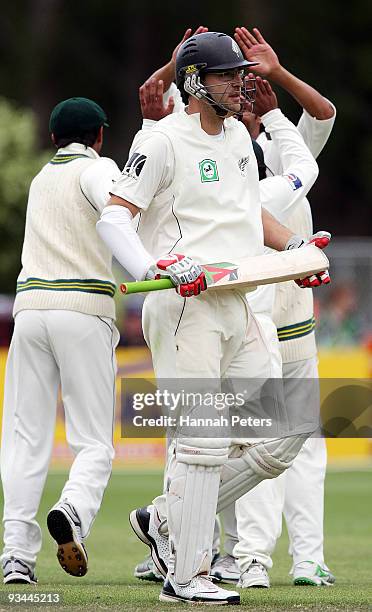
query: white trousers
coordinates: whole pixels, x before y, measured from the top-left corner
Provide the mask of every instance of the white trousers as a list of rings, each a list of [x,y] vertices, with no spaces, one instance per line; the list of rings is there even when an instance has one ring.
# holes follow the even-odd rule
[[[201,387],[218,391],[224,378],[228,380],[234,389],[236,379],[251,380],[251,384],[259,389],[263,379],[271,378],[271,361],[265,337],[243,296],[235,291],[210,292],[191,299],[182,299],[174,291],[150,293],[145,300],[143,312],[143,326],[145,338],[151,350],[155,374],[161,386],[163,379],[176,379],[182,388],[188,378],[189,383],[198,385],[198,379],[204,379]],[[212,555],[213,523],[216,511],[222,450],[228,452],[230,441],[228,431],[215,436],[221,443],[221,449],[213,447],[215,440],[201,438],[182,440],[182,446],[175,440],[173,459],[168,465],[166,477],[166,493],[153,500],[161,519],[167,519],[171,546],[170,567],[179,582],[186,583],[197,573],[208,569]],[[198,521],[189,521],[194,516],[198,516]],[[195,466],[191,462],[196,453]],[[205,407],[199,405],[202,414]]]
[[[290,551],[294,565],[305,560],[311,560],[324,565],[323,542],[324,483],[326,467],[326,447],[324,438],[314,438],[307,440],[290,468],[276,479],[264,481],[236,502],[236,516],[239,541],[237,538],[233,508],[224,513],[224,522],[226,535],[225,544],[226,552],[237,557],[241,572],[246,570],[254,558],[261,562],[267,569],[272,567],[271,556],[281,532],[283,512],[285,518],[290,540]],[[299,362],[283,364],[283,378],[291,381],[289,386],[284,379],[284,391],[286,403],[303,410],[307,400],[306,394],[308,387],[300,384],[302,378],[318,378],[317,359],[313,358]]]
[[[64,409],[67,442],[76,456],[60,499],[68,499],[75,507],[81,520],[83,538],[88,535],[91,525],[99,509],[110,474],[114,452],[112,440],[114,418],[116,362],[114,351],[120,336],[111,319],[65,310],[25,310],[17,314],[6,368],[1,455],[1,471],[4,493],[4,542],[3,557],[16,556],[34,567],[41,544],[41,530],[35,519],[46,478],[53,445],[58,390],[60,386]]]
[[[190,299],[182,298],[174,291],[162,291],[149,293],[145,299],[142,316],[144,337],[151,351],[156,379],[193,378],[210,378],[218,381],[222,378],[239,378],[264,379],[273,377],[272,368],[267,339],[243,296],[239,292],[230,290],[207,292]]]

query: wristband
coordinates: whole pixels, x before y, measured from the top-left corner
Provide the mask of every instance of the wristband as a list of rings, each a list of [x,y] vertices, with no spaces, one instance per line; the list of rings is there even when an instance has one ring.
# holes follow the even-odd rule
[[[301,236],[297,235],[293,235],[287,242],[285,246],[284,250],[289,250],[298,248],[302,247],[305,243],[305,241]]]

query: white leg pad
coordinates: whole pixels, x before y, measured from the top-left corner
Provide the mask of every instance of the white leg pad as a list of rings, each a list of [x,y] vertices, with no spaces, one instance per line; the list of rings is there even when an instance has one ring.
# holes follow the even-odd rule
[[[194,576],[202,572],[209,573],[212,556],[212,544],[221,467],[190,464],[178,462],[168,485],[167,498],[170,558],[169,563],[169,570],[178,584],[188,584]]]
[[[304,434],[295,436],[264,441],[249,447],[242,447],[242,453],[240,457],[228,459],[222,470],[217,512],[219,512],[253,488],[263,480],[277,477],[290,466],[310,434]]]
[[[176,454],[177,460],[187,464],[191,464],[207,466],[221,466],[226,462],[229,453],[230,439],[220,438],[204,438],[181,438],[176,440]]]

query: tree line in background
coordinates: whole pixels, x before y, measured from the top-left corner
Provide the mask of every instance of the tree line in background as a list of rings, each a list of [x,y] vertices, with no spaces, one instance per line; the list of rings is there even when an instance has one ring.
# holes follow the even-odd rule
[[[369,33],[372,22],[372,4],[366,0],[356,0],[350,5],[336,5],[330,0],[314,0],[309,4],[286,0],[277,4],[266,0],[238,0],[232,5],[220,0],[159,5],[148,0],[137,3],[114,0],[79,0],[29,0],[22,3],[7,3],[2,8],[0,19],[1,84],[0,125],[0,272],[3,292],[13,292],[19,267],[28,186],[31,179],[52,152],[48,131],[49,112],[58,101],[76,95],[91,97],[101,104],[109,116],[110,128],[106,130],[104,155],[113,157],[121,167],[124,163],[133,137],[141,123],[138,100],[138,87],[153,70],[168,60],[172,50],[188,26],[207,25],[210,29],[232,33],[235,25],[258,26],[278,53],[283,65],[318,89],[336,105],[338,112],[335,129],[320,159],[320,176],[311,194],[316,227],[330,230],[335,235],[370,235],[372,226],[371,203],[372,189],[372,131],[369,115],[372,90],[372,44]],[[279,90],[279,102],[285,113],[295,122],[301,113],[295,103]]]

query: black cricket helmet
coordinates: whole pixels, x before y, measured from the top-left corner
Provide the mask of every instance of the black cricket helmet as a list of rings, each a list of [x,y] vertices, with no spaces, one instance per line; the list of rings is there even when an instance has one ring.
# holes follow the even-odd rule
[[[258,63],[247,61],[244,57],[241,50],[235,40],[226,34],[218,32],[205,32],[191,37],[184,42],[178,50],[176,61],[176,79],[177,85],[185,102],[187,102],[189,93],[200,99],[205,98],[214,106],[216,106],[213,100],[208,100],[209,96],[207,91],[200,81],[200,77],[207,73],[220,72],[238,69],[246,69]]]

